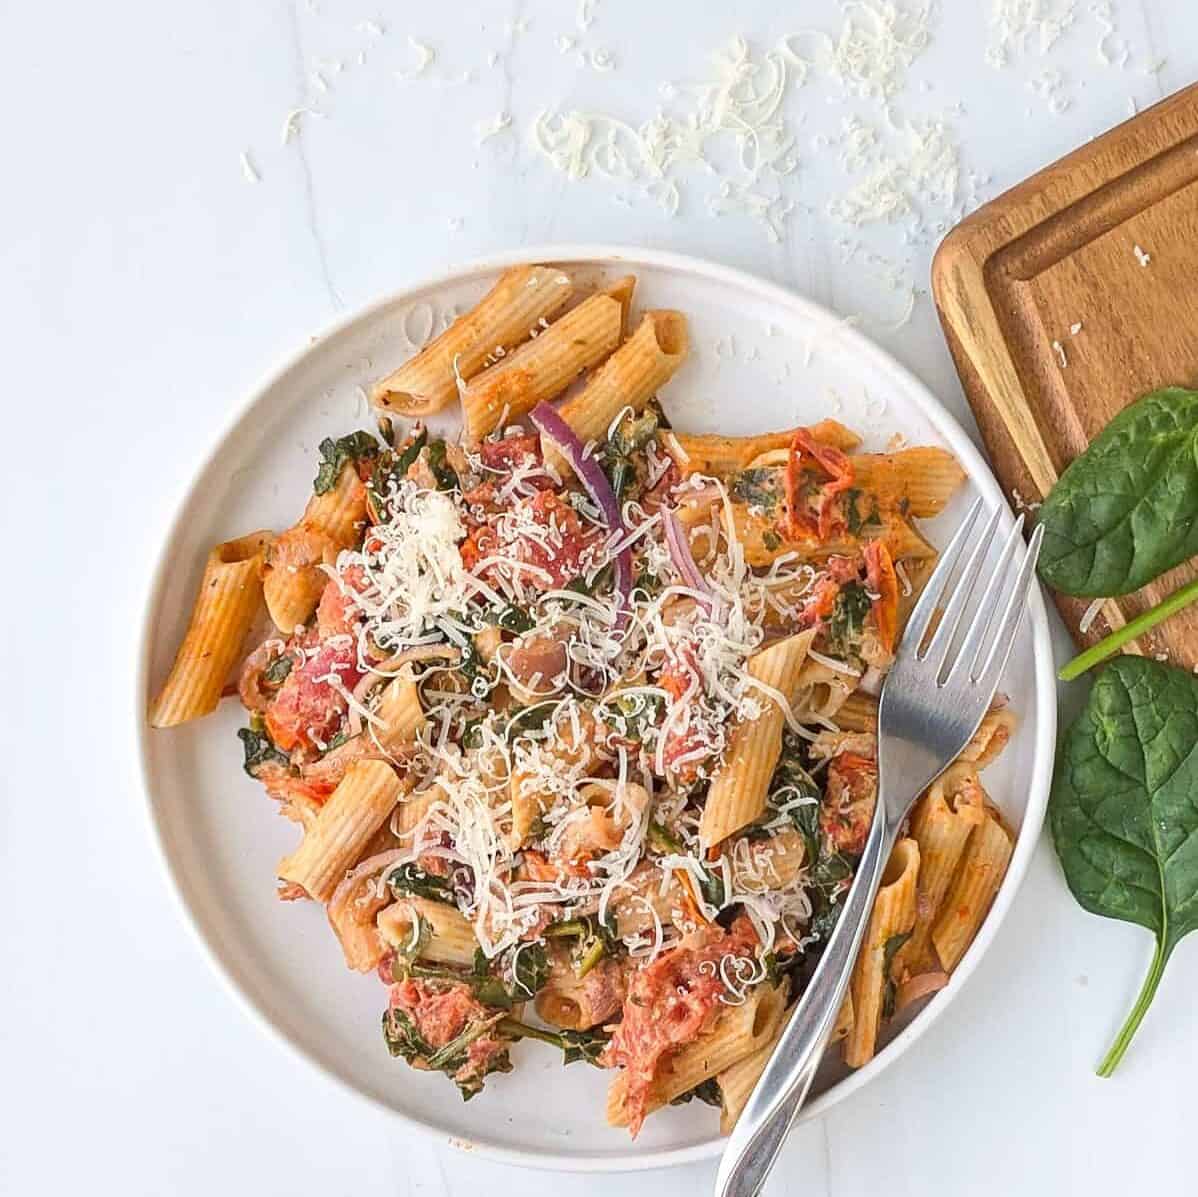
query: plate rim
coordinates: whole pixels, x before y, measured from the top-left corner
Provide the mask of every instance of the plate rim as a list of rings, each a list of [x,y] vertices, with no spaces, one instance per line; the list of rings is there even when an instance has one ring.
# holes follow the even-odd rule
[[[201,927],[182,888],[157,812],[151,776],[146,705],[154,631],[152,616],[161,601],[170,563],[169,549],[178,537],[197,485],[236,430],[285,375],[334,338],[423,290],[445,286],[523,262],[618,264],[636,263],[693,275],[754,292],[762,299],[812,322],[832,326],[853,353],[895,379],[919,404],[920,410],[950,447],[983,497],[1007,505],[1006,497],[984,457],[960,424],[923,381],[886,350],[824,305],[751,272],[685,253],[605,243],[546,243],[479,256],[414,280],[330,322],[299,348],[281,356],[233,407],[193,467],[157,545],[138,621],[131,707],[136,756],[148,839],[180,916],[210,968],[257,1028],[357,1101],[449,1146],[502,1164],[544,1170],[615,1173],[653,1170],[712,1159],[721,1153],[727,1137],[718,1134],[688,1146],[620,1152],[562,1153],[513,1147],[485,1138],[462,1139],[442,1127],[383,1103],[331,1069],[273,1021],[225,963],[217,943]],[[858,1091],[908,1050],[933,1025],[967,981],[995,937],[1025,879],[1045,818],[1056,737],[1057,715],[1053,657],[1045,604],[1039,583],[1031,594],[1028,611],[1037,713],[1028,801],[1010,865],[985,921],[936,1002],[891,1040],[878,1055],[803,1108],[799,1121],[819,1116]]]

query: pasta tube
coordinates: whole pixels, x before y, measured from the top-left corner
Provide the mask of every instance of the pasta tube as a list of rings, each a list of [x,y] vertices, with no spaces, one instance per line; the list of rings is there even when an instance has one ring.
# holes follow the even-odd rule
[[[915,924],[910,938],[903,946],[897,958],[899,968],[913,974],[933,970],[939,967],[931,952],[932,929],[971,833],[985,818],[984,800],[975,765],[958,762],[947,769],[915,806],[911,819],[910,833],[919,845],[920,857]]]
[[[982,823],[974,830],[932,931],[932,942],[943,968],[949,973],[954,969],[976,934],[1004,877],[1012,852],[1012,838],[996,817],[989,812]]]
[[[1014,713],[1006,707],[988,711],[974,735],[957,760],[973,764],[978,770],[994,761],[1001,753],[1009,740],[1018,721]],[[842,730],[874,734],[877,726],[877,698],[858,689],[852,693],[836,711],[836,721]]]
[[[776,1035],[785,1013],[786,987],[761,984],[750,992],[743,1004],[728,1007],[719,1013],[711,1029],[696,1040],[663,1060],[651,1088],[646,1113],[652,1112],[770,1044]],[[628,1126],[630,1121],[627,1105],[627,1087],[622,1070],[609,1087],[607,1106],[607,1122],[614,1126]]]
[[[164,685],[150,706],[149,723],[156,728],[170,727],[207,714],[216,709],[227,677],[238,661],[245,638],[262,603],[261,570],[273,533],[261,531],[216,546],[209,553],[186,633]]]
[[[930,517],[939,514],[965,479],[965,472],[950,452],[938,447],[920,446],[888,454],[858,454],[851,458],[854,470],[854,485],[867,494],[876,498],[881,506],[894,509],[905,503],[908,513],[917,517]]]
[[[548,326],[544,331],[471,380],[462,393],[462,408],[466,438],[477,441],[495,429],[501,421],[516,420],[531,411],[540,402],[557,398],[579,374],[601,363],[620,343],[635,280],[631,275],[605,291],[593,295]]]
[[[306,830],[299,848],[280,862],[276,875],[282,880],[300,887],[315,900],[328,902],[345,873],[360,857],[364,848],[394,809],[402,788],[401,782],[390,765],[379,760],[360,760],[351,765],[345,776],[321,809],[315,821]]]
[[[456,907],[444,902],[415,897],[404,897],[381,910],[377,918],[378,931],[384,942],[395,949],[411,949],[418,940],[420,944],[414,955],[439,964],[472,965],[479,945],[472,926]]]
[[[580,393],[566,400],[559,409],[560,415],[582,443],[603,441],[610,425],[626,407],[638,414],[662,385],[672,377],[684,360],[688,350],[687,323],[682,313],[670,310],[654,310],[646,313],[636,331],[593,375]],[[563,477],[568,477],[572,468],[554,446],[543,441],[545,461]]]
[[[764,813],[769,785],[781,753],[781,735],[785,719],[775,697],[762,690],[761,701],[764,709],[757,719],[737,723],[731,731],[724,761],[711,783],[700,821],[700,842],[705,849],[719,843],[736,831],[756,821]],[[748,662],[748,675],[782,696],[787,704],[793,705],[801,672],[815,629],[808,629],[759,651]]]
[[[311,617],[329,580],[322,566],[333,564],[341,550],[351,548],[357,543],[366,514],[366,492],[352,461],[342,466],[335,485],[325,493],[312,495],[300,522],[282,534],[272,546],[263,571],[263,587],[266,604],[272,620],[282,634],[291,635]]]
[[[663,443],[674,459],[684,477],[695,473],[723,477],[740,472],[748,467],[764,454],[781,451],[785,462],[796,428],[744,437],[730,437],[718,434],[692,434],[671,432],[664,434]],[[813,439],[849,452],[860,444],[860,437],[835,420],[827,419],[809,428]]]
[[[374,404],[411,416],[423,416],[439,411],[459,396],[459,379],[467,382],[483,370],[489,359],[501,359],[506,352],[526,341],[541,319],[548,319],[564,307],[574,291],[570,279],[556,267],[525,265],[506,269],[483,299],[469,312],[458,318],[437,338],[371,389],[371,399]]]
[[[886,987],[891,981],[889,972],[897,947],[913,928],[916,915],[917,881],[920,865],[920,848],[914,839],[906,838],[898,841],[886,866],[867,929],[850,981],[854,1018],[852,1027],[844,1042],[844,1060],[851,1067],[861,1067],[873,1057],[884,1005]]]

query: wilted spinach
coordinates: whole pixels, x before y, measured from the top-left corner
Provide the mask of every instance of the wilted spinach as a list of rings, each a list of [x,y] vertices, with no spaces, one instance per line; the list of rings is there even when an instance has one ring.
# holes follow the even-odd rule
[[[579,1061],[584,1061],[598,1067],[601,1054],[608,1044],[608,1038],[596,1029],[578,1031],[560,1030],[555,1032],[536,1027],[509,1017],[503,1019],[499,1025],[499,1032],[513,1039],[530,1038],[558,1047],[563,1053],[563,1063],[567,1065]]]
[[[493,1017],[471,1019],[459,1034],[440,1048],[433,1048],[423,1037],[410,1017],[401,1009],[391,1009],[384,1013],[382,1022],[384,1039],[392,1056],[402,1057],[415,1066],[444,1073],[454,1080],[464,1100],[468,1100],[482,1090],[486,1075],[511,1071],[512,1066],[506,1049],[491,1057],[483,1071],[464,1070],[469,1062],[469,1048],[475,1041],[492,1032],[496,1025]]]
[[[581,980],[604,956],[613,955],[618,951],[619,942],[612,928],[594,915],[586,915],[550,925],[543,931],[546,938],[574,941],[570,952],[576,974]]]
[[[243,768],[248,775],[256,779],[260,777],[263,767],[270,765],[275,765],[290,768],[290,759],[276,747],[264,729],[250,727],[238,729],[238,736],[242,743],[244,754]]]
[[[338,439],[326,438],[319,443],[321,462],[313,484],[316,495],[325,494],[333,489],[343,468],[347,463],[375,457],[379,452],[379,443],[370,433],[359,430]]]
[[[1181,939],[1198,926],[1198,677],[1141,657],[1122,656],[1107,666],[1097,679],[1087,705],[1068,732],[1058,757],[1049,808],[1053,841],[1071,891],[1082,906],[1092,913],[1141,925],[1154,933],[1156,946],[1150,970],[1128,1018],[1097,1072],[1103,1077],[1112,1075],[1151,1003],[1171,953]]]
[[[1045,532],[1038,567],[1044,581],[1063,593],[1078,596],[1112,596],[1130,593],[1198,552],[1198,391],[1172,386],[1146,395],[1120,412],[1064,471],[1042,505],[1038,519]]]
[[[759,467],[744,470],[734,476],[730,485],[731,495],[748,506],[759,509],[766,515],[776,513],[782,500],[782,472],[774,467]]]
[[[448,879],[425,871],[414,862],[410,862],[390,871],[387,875],[387,883],[393,894],[398,897],[418,897],[452,904],[454,899],[453,891]]]
[[[718,1108],[723,1104],[717,1078],[711,1077],[671,1100],[670,1105],[681,1105],[697,1099],[707,1104]]]
[[[448,462],[446,442],[439,438],[428,442],[426,459],[436,482],[438,490],[447,491],[459,488],[460,483],[457,473]]]

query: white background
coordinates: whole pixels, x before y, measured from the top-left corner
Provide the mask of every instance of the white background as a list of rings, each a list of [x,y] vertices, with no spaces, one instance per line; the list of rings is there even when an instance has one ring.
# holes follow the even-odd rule
[[[259,1034],[208,968],[179,916],[151,850],[132,752],[130,676],[147,579],[172,509],[235,404],[273,364],[339,316],[387,291],[489,250],[550,241],[625,241],[690,252],[757,271],[852,316],[923,378],[967,427],[973,426],[924,291],[933,243],[960,212],[1198,76],[1198,11],[1190,0],[1026,5],[1076,19],[1044,53],[1039,29],[1013,45],[1006,69],[988,64],[990,0],[942,0],[929,47],[896,73],[891,120],[941,116],[961,152],[957,194],[907,186],[911,212],[850,228],[828,213],[859,179],[836,141],[846,112],[878,124],[892,157],[903,158],[876,97],[850,97],[826,68],[792,83],[783,108],[801,160],[792,175],[761,180],[763,194],[793,204],[776,243],[752,216],[712,212],[721,178],[743,178],[725,145],[711,147],[725,174],[678,166],[679,213],[671,219],[636,180],[568,179],[531,145],[527,130],[540,109],[604,111],[638,125],[686,91],[658,85],[709,77],[709,55],[739,31],[757,56],[803,26],[839,34],[845,17],[832,0],[780,3],[598,0],[590,29],[580,30],[572,2],[410,5],[383,0],[69,4],[0,4],[0,343],[4,345],[8,499],[0,511],[8,559],[0,600],[5,639],[0,873],[8,908],[0,922],[0,1193],[472,1194],[500,1190],[540,1197],[705,1193],[713,1166],[613,1179],[514,1171],[407,1133]],[[1191,1193],[1192,1078],[1198,1067],[1191,994],[1198,981],[1198,946],[1182,944],[1155,1005],[1115,1080],[1097,1081],[1091,1071],[1131,1002],[1150,954],[1146,932],[1090,918],[1073,905],[1045,841],[1013,910],[966,991],[912,1052],[865,1091],[794,1133],[769,1192],[849,1195]],[[326,115],[300,117],[298,136],[280,145],[284,115],[304,103]],[[407,34],[438,52],[422,76],[400,80],[420,59]],[[503,111],[513,124],[479,146],[477,127]],[[897,327],[911,283],[920,291],[911,320]],[[260,181],[242,174],[245,151]]]

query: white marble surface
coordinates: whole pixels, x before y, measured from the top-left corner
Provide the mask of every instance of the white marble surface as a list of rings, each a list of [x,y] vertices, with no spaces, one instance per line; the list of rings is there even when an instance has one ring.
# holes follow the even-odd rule
[[[518,1172],[413,1136],[344,1094],[256,1031],[211,974],[181,922],[149,847],[128,728],[128,681],[147,577],[173,506],[234,403],[273,363],[333,319],[383,292],[487,250],[558,240],[607,240],[670,247],[750,268],[852,314],[971,423],[926,295],[901,329],[902,295],[885,280],[924,286],[936,227],[951,207],[921,198],[926,239],[904,245],[910,219],[845,229],[826,210],[853,182],[830,138],[848,110],[879,121],[873,100],[841,104],[839,88],[819,69],[785,101],[801,161],[794,174],[767,186],[795,203],[776,244],[753,219],[708,210],[720,181],[686,167],[675,219],[633,185],[567,180],[531,149],[525,131],[540,108],[599,108],[638,123],[654,115],[661,81],[705,77],[708,54],[740,31],[759,54],[800,25],[839,31],[843,18],[831,0],[810,0],[784,19],[777,4],[598,1],[585,34],[569,2],[412,5],[378,0],[169,5],[119,0],[104,4],[2,5],[0,127],[7,166],[0,189],[0,322],[5,346],[9,500],[0,516],[12,560],[0,600],[8,642],[0,870],[10,909],[0,924],[0,1193],[470,1194],[498,1190],[543,1197],[704,1193],[712,1166],[616,1179]],[[1098,1082],[1091,1069],[1122,1018],[1150,955],[1146,933],[1088,918],[1071,902],[1045,842],[1013,911],[967,990],[915,1050],[859,1095],[794,1134],[769,1192],[850,1195],[1191,1193],[1191,1082],[1198,1060],[1191,994],[1198,981],[1198,945],[1185,943],[1118,1079]],[[1131,52],[1124,67],[1099,62],[1103,23],[1088,0],[1040,5],[1077,18],[1044,56],[1035,36],[1003,71],[986,64],[988,0],[942,0],[931,44],[905,72],[894,116],[945,115],[983,198],[1198,75],[1198,11],[1189,0],[1119,0],[1108,57]],[[603,73],[556,48],[559,35],[574,36],[585,53],[609,49],[618,67]],[[305,102],[327,115],[301,117],[299,138],[280,146],[283,115]],[[418,60],[407,33],[439,51],[421,78],[396,79]],[[475,126],[506,109],[514,124],[480,147]],[[246,150],[261,177],[249,183],[238,161]],[[845,236],[863,245],[846,262]]]

